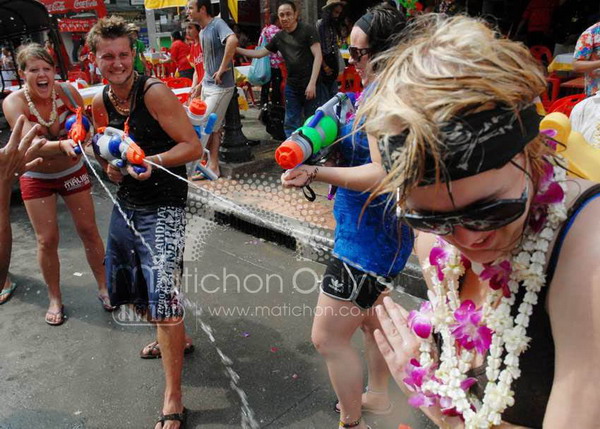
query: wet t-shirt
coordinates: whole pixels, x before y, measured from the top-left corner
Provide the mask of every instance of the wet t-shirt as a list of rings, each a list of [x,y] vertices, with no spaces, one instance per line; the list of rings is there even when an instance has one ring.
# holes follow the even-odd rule
[[[314,58],[310,48],[314,44],[319,42],[319,38],[315,28],[306,24],[299,22],[296,29],[292,32],[281,31],[275,35],[271,41],[266,45],[266,49],[273,53],[280,52],[285,61],[288,72],[287,82],[291,87],[303,89],[308,85],[311,76]]]

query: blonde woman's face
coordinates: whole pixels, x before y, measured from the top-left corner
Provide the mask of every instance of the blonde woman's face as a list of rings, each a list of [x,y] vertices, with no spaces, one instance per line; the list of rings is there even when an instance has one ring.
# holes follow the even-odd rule
[[[369,48],[368,37],[364,31],[358,27],[354,26],[352,29],[350,36],[350,45],[357,48],[361,49],[365,48]],[[366,54],[361,57],[359,61],[356,61],[352,58],[350,58],[349,63],[355,66],[356,70],[360,77],[362,81],[363,85],[367,83],[369,79],[367,68],[369,62],[370,54]]]
[[[20,72],[27,85],[30,92],[37,98],[50,98],[54,84],[55,67],[41,59],[32,58],[27,60],[25,70]]]
[[[517,243],[522,233],[534,190],[533,185],[525,173],[514,165],[510,163],[499,169],[490,170],[474,176],[450,182],[450,187],[454,204],[445,184],[425,186],[416,188],[410,193],[405,208],[414,212],[434,212],[438,213],[449,212],[463,209],[477,203],[489,202],[502,199],[518,199],[523,193],[526,186],[528,186],[529,199],[527,208],[522,216],[515,221],[499,229],[490,231],[473,231],[460,226],[455,226],[453,233],[443,236],[444,240],[458,248],[463,254],[472,261],[482,263],[492,262],[508,253]],[[524,166],[524,156],[520,155],[514,160],[518,164]]]

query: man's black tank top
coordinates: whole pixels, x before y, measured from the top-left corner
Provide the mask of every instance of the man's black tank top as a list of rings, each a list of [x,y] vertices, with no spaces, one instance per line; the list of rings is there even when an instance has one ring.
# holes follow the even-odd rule
[[[521,376],[513,384],[515,403],[502,414],[502,420],[508,423],[533,428],[542,428],[544,418],[554,379],[555,347],[552,335],[550,320],[545,306],[548,293],[555,271],[563,242],[570,228],[577,216],[590,201],[600,196],[600,185],[594,185],[580,195],[569,210],[567,218],[560,230],[551,254],[546,271],[546,287],[542,288],[538,295],[538,304],[533,307],[527,334],[531,338],[530,347],[520,356],[520,364]],[[470,391],[481,399],[487,382],[484,365],[473,369],[469,375],[477,378],[477,382]],[[517,316],[518,308],[524,299],[525,288],[521,287],[517,295],[512,309],[513,317]]]
[[[132,209],[153,209],[163,206],[185,207],[187,201],[188,185],[183,181],[157,168],[153,168],[150,178],[144,181],[136,180],[127,174],[121,183],[117,195],[120,202],[126,207]],[[158,82],[152,83],[145,88],[146,81],[150,78],[146,76],[139,76],[133,90],[129,120],[129,135],[144,151],[147,156],[158,154],[169,150],[177,144],[162,128],[157,120],[152,117],[144,102],[144,97],[147,90],[153,85],[162,83]],[[127,117],[118,113],[108,97],[108,84],[103,91],[103,100],[108,116],[109,121],[108,126],[123,130]],[[168,168],[173,173],[186,179],[186,166]]]

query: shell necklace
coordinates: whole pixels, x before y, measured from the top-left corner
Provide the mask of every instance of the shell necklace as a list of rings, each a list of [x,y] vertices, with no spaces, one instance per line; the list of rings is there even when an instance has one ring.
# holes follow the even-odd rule
[[[52,100],[52,110],[50,116],[49,121],[47,121],[43,118],[38,110],[32,100],[29,92],[28,85],[25,85],[24,92],[28,105],[30,111],[36,118],[38,123],[45,127],[50,128],[56,121],[58,116],[57,111],[58,109],[57,107],[56,92],[54,87],[52,90],[51,96]]]
[[[122,99],[117,96],[112,87],[109,88],[109,96],[112,103],[118,112],[122,115],[128,115],[130,112],[129,101],[130,101],[138,76],[134,71],[134,75],[132,85],[126,98]],[[126,105],[128,107],[122,107],[122,105]]]

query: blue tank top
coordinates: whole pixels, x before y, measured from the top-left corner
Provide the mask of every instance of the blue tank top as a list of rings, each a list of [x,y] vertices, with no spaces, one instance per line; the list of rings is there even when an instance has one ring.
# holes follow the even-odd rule
[[[411,229],[401,224],[396,216],[395,207],[389,194],[379,196],[368,205],[363,212],[363,208],[370,194],[343,188],[339,188],[336,194],[333,213],[336,221],[333,255],[356,268],[375,275],[390,277],[396,276],[404,267],[412,251],[414,238]],[[343,165],[348,167],[364,165],[371,162],[367,136],[363,132],[352,134],[353,121],[343,127],[340,134],[346,136],[338,143]]]

